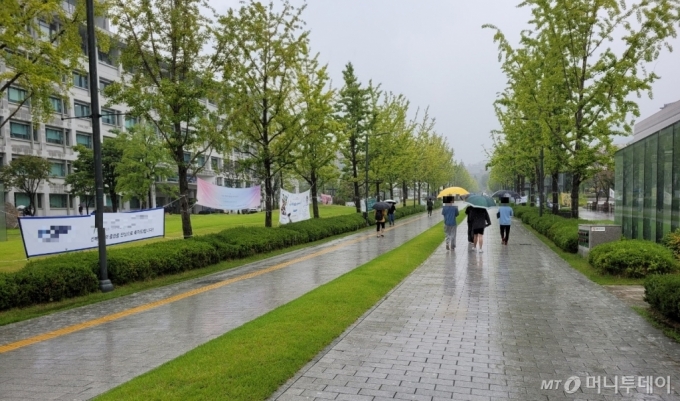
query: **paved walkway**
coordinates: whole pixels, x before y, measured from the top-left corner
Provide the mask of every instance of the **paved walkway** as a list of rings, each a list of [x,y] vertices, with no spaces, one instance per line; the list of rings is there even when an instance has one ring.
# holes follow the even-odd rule
[[[431,401],[440,400],[614,400],[625,399],[648,400],[680,400],[680,344],[673,343],[615,297],[574,270],[515,220],[509,246],[501,246],[496,224],[487,231],[485,252],[479,254],[466,250],[465,225],[460,226],[456,252],[447,252],[442,246],[420,267],[373,309],[272,397],[278,401],[335,400],[381,401],[394,399]],[[645,384],[648,377],[653,379],[649,390]],[[613,389],[615,379],[619,389]]]
[[[278,307],[406,242],[440,221],[440,216],[430,218],[423,214],[397,221],[395,227],[387,231],[384,238],[376,238],[375,231],[365,231],[321,245],[289,253],[239,268],[193,280],[23,322],[0,327],[0,400],[76,400],[89,399],[179,356],[190,350]]]

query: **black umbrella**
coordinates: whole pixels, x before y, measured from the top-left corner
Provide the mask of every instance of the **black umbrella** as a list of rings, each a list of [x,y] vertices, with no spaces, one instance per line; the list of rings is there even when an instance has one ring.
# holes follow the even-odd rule
[[[521,199],[522,197],[520,194],[514,191],[510,190],[500,190],[491,195],[493,196],[491,197],[506,198],[510,198]]]
[[[382,202],[377,202],[373,204],[372,208],[376,210],[386,210],[390,209],[391,205],[389,203],[380,201]]]

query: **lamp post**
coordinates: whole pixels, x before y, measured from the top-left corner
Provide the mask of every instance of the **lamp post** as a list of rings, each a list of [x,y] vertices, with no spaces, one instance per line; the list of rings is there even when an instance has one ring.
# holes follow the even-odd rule
[[[105,229],[103,223],[103,211],[104,207],[103,196],[103,180],[101,148],[100,116],[99,96],[98,89],[99,85],[97,73],[97,52],[94,23],[94,9],[93,0],[86,0],[87,40],[88,46],[89,76],[89,80],[91,99],[91,119],[93,130],[93,145],[95,176],[96,198],[95,225],[97,230],[98,242],[100,275],[99,276],[99,285],[102,292],[108,292],[113,290],[113,286],[111,282],[108,278],[107,267],[106,242]]]

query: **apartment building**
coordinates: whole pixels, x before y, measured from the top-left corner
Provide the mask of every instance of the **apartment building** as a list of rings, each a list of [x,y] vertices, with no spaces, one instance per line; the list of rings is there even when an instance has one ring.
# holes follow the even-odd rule
[[[93,144],[92,120],[84,118],[92,113],[87,60],[83,58],[82,69],[72,72],[73,85],[65,100],[56,96],[52,99],[55,112],[47,122],[33,125],[30,102],[19,106],[28,93],[20,87],[11,87],[0,100],[0,121],[6,122],[0,129],[0,166],[9,164],[13,158],[25,155],[35,155],[49,160],[52,165],[50,182],[42,184],[36,200],[36,216],[78,215],[78,205],[85,200],[71,195],[64,178],[72,172],[72,165],[77,156],[72,147],[78,144],[91,148]],[[101,131],[102,139],[115,136],[115,130],[123,131],[141,122],[124,114],[127,110],[123,104],[105,108],[107,100],[101,91],[108,85],[119,80],[124,72],[121,66],[114,63],[115,54],[107,54],[100,51],[98,57],[99,98],[101,106]],[[190,177],[190,200],[196,197],[196,176],[217,185],[237,188],[258,185],[253,178],[237,171],[236,160],[242,156],[232,152],[225,154],[212,154],[197,158],[195,165],[204,167]],[[5,188],[4,201],[17,206],[30,204],[26,194]],[[162,193],[155,193],[153,207],[164,206],[175,200]],[[141,204],[136,198],[124,203],[119,202],[122,211],[139,209]],[[109,31],[108,20],[97,19],[97,26]],[[83,52],[87,54],[86,41],[83,34]],[[105,204],[111,206],[111,199],[105,194]],[[168,177],[166,182],[175,183],[178,178]],[[201,210],[201,206],[194,206],[191,211],[195,213]],[[0,73],[8,68],[0,62]],[[215,107],[208,100],[204,99],[208,107]],[[191,153],[185,153],[186,160],[191,159]]]

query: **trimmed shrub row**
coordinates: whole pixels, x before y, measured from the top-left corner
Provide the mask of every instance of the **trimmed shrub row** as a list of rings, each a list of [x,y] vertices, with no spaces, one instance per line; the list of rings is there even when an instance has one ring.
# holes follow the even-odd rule
[[[354,214],[321,219],[312,219],[275,228],[253,227],[237,227],[187,240],[173,240],[153,243],[138,247],[124,248],[109,248],[107,254],[109,278],[115,286],[204,267],[223,261],[237,259],[305,243],[364,228],[366,224],[361,214]],[[98,275],[99,271],[98,253],[91,251],[64,254],[29,262],[24,269],[14,273],[0,274],[0,310],[62,300],[99,291]],[[425,206],[407,206],[397,209],[395,219],[423,211]],[[369,212],[369,223],[375,224],[373,214]]]
[[[591,265],[601,273],[630,278],[642,278],[654,274],[665,274],[676,270],[677,263],[671,251],[663,246],[650,241],[640,240],[622,240],[599,245],[590,250],[588,260]]]
[[[574,253],[578,252],[578,227],[579,221],[574,219],[569,219],[548,213],[545,213],[541,218],[538,211],[535,207],[525,206],[516,206],[514,209],[514,215],[533,228],[553,241],[558,247],[567,252]]]
[[[647,278],[644,285],[645,289],[645,301],[649,303],[651,307],[665,316],[676,321],[680,321],[680,276],[676,275],[654,275]]]

